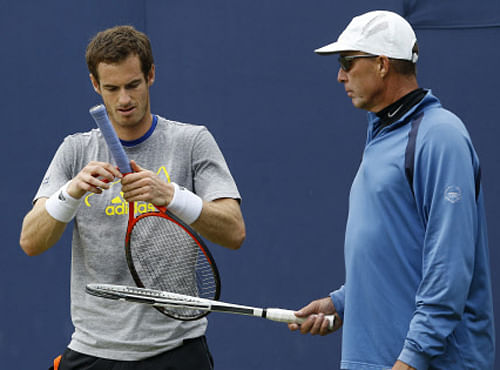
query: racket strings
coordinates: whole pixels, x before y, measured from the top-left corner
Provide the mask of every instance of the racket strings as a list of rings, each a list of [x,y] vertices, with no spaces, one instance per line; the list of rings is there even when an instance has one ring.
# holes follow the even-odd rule
[[[180,226],[171,220],[159,213],[138,219],[131,231],[129,249],[132,262],[138,278],[146,288],[172,292],[185,295],[210,299],[215,299],[217,292],[217,284],[212,265],[203,251],[194,238]],[[206,313],[200,310],[183,308],[162,308],[167,314],[181,318],[198,317]]]

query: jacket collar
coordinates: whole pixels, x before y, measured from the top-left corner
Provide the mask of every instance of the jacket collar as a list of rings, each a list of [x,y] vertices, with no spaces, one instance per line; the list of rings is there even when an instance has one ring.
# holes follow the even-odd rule
[[[435,96],[433,95],[431,90],[426,90],[427,92],[423,99],[418,103],[411,108],[401,117],[396,121],[389,125],[390,130],[395,129],[407,124],[411,119],[412,116],[434,105],[437,106],[441,106],[440,100]],[[380,123],[380,119],[377,114],[372,112],[367,112],[368,124],[368,131],[369,137],[371,137]]]

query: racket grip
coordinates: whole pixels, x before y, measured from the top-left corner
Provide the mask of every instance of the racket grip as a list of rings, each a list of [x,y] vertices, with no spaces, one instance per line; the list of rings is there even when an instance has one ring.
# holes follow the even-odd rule
[[[132,171],[129,160],[113,127],[108,117],[105,106],[103,104],[92,107],[89,111],[100,130],[106,142],[108,147],[112,154],[120,171],[124,174],[133,172]]]
[[[300,318],[295,315],[295,311],[283,309],[273,308],[267,308],[266,312],[264,317],[270,320],[275,321],[287,323],[295,323],[300,324],[304,322],[307,318]],[[328,328],[331,330],[333,329],[335,319],[334,315],[325,315],[325,317],[329,322]]]

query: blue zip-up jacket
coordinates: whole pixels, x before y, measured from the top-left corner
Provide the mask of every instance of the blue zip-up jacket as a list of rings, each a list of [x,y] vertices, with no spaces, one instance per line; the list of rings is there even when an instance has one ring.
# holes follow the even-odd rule
[[[478,183],[480,172],[479,161],[466,129],[460,119],[442,107],[438,99],[429,90],[425,97],[399,120],[374,135],[380,122],[376,114],[370,113],[367,140],[361,164],[351,188],[345,242],[346,277],[344,286],[330,295],[343,320],[342,357],[341,368],[346,369],[390,369],[398,359],[418,369],[493,369],[495,347],[491,283],[483,195]],[[405,166],[408,151],[414,153],[413,165],[413,180],[409,180]],[[418,119],[418,131],[412,129]],[[414,147],[408,145],[413,139]]]

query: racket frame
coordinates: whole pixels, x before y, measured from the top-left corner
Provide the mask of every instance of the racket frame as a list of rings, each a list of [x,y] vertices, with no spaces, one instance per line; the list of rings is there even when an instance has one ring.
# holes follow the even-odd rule
[[[110,299],[153,305],[156,308],[167,306],[168,307],[180,307],[201,310],[205,310],[208,312],[217,312],[259,317],[278,322],[293,323],[302,324],[307,318],[300,318],[296,317],[294,311],[276,308],[261,308],[228,303],[197,297],[151,289],[110,284],[88,284],[86,287],[86,293],[99,297]],[[324,317],[329,321],[329,327],[331,331],[334,327],[335,315],[328,315]]]

